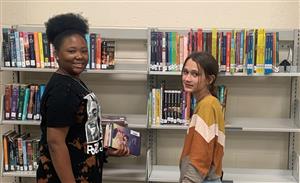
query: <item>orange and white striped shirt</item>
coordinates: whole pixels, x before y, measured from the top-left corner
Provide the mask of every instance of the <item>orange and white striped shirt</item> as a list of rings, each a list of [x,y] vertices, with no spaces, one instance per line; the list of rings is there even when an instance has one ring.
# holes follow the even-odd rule
[[[220,178],[222,173],[222,162],[224,151],[225,140],[225,136],[224,119],[220,103],[216,97],[209,95],[204,98],[199,102],[198,102],[191,120],[187,134],[185,138],[184,146],[181,157],[180,162],[180,182],[184,183],[191,182],[195,182],[200,183],[206,180],[214,180]]]

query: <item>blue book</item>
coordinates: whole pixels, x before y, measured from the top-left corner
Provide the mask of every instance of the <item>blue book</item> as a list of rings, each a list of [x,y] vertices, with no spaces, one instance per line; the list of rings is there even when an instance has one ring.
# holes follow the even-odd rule
[[[91,60],[90,55],[90,35],[89,34],[85,34],[86,44],[87,42],[88,54],[89,52],[88,57],[88,62],[86,66],[86,69],[90,69],[91,63],[90,65]]]

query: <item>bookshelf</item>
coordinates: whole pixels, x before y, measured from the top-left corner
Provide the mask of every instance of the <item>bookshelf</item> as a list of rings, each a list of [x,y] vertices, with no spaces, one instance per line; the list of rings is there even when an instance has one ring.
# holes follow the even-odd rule
[[[103,173],[103,182],[113,182],[117,181],[124,182],[145,182],[147,177],[146,170],[146,163],[147,125],[147,111],[145,103],[147,94],[145,86],[147,82],[147,28],[119,27],[92,27],[89,32],[100,33],[103,38],[110,40],[115,40],[116,44],[116,52],[115,54],[116,62],[114,70],[95,70],[87,69],[82,73],[81,78],[95,93],[99,97],[102,109],[102,113],[106,115],[119,115],[126,116],[129,128],[131,128],[141,132],[142,140],[141,156],[137,157],[125,157],[119,158],[111,157],[107,158],[109,163],[105,163]],[[0,69],[2,73],[11,76],[2,78],[2,84],[11,83],[46,83],[51,75],[57,69],[47,68],[18,68],[4,67],[2,62]],[[2,134],[6,132],[6,129],[15,129],[20,131],[27,130],[31,132],[35,135],[39,136],[39,128],[40,120],[5,120],[1,112],[1,122]],[[36,171],[3,171],[3,158],[1,164],[1,174],[3,177],[14,178],[16,182],[26,182],[29,180],[33,181],[36,175]],[[39,31],[46,31],[42,25],[16,25],[18,31],[30,32]],[[3,152],[3,147],[1,144],[1,152]],[[110,107],[112,102],[116,104]],[[1,108],[3,112],[3,105]]]
[[[116,65],[114,70],[87,70],[83,72],[82,77],[87,84],[99,97],[105,114],[126,116],[130,127],[142,132],[142,156],[137,158],[115,158],[109,159],[109,163],[104,165],[103,180],[110,182],[177,182],[179,177],[178,159],[181,152],[182,143],[187,126],[169,125],[154,125],[146,121],[149,117],[146,104],[149,89],[154,85],[158,84],[161,80],[171,81],[170,87],[180,87],[180,71],[169,72],[161,71],[150,71],[150,41],[150,32],[152,28],[96,27],[90,29],[90,32],[100,33],[103,37],[116,40],[117,45],[116,56]],[[229,98],[226,115],[226,127],[229,154],[234,154],[237,149],[239,154],[245,146],[236,143],[238,137],[242,141],[254,143],[259,140],[261,144],[257,147],[252,144],[245,150],[249,150],[253,147],[258,148],[271,142],[275,139],[280,140],[274,150],[280,150],[280,155],[287,156],[269,166],[264,167],[246,166],[241,157],[234,156],[225,157],[224,179],[242,183],[269,182],[299,183],[299,155],[294,153],[295,143],[295,135],[300,132],[299,111],[299,103],[297,99],[298,82],[300,74],[299,70],[293,70],[296,72],[274,73],[268,75],[254,74],[250,76],[244,73],[220,73],[218,84],[225,84],[229,89]],[[14,82],[25,83],[31,82],[44,83],[56,69],[20,68],[9,68],[2,65],[0,68],[1,72],[12,76],[2,79],[3,84]],[[280,45],[284,56],[288,47],[293,47],[294,52],[292,65],[297,69],[299,58],[299,31],[289,30],[273,30],[279,31],[280,39]],[[1,128],[6,129],[13,128],[17,129],[23,126],[28,126],[37,133],[40,121],[29,120],[23,121],[1,119]],[[246,104],[245,95],[253,98],[253,102],[261,101],[266,103],[271,101],[268,111],[264,112],[266,104],[253,109],[258,116],[247,116],[247,110],[253,106],[252,101]],[[6,177],[35,178],[35,171],[18,171],[4,172],[1,168],[2,176]],[[41,25],[21,25],[16,28],[20,31],[45,31]],[[186,33],[188,29],[166,29],[162,28],[156,30],[167,31],[176,31],[182,33]],[[261,155],[257,149],[249,159]],[[261,159],[268,156],[269,151],[264,148],[261,152],[266,154]],[[253,138],[257,135],[261,137],[267,136],[268,140]],[[242,107],[231,107],[241,103]],[[110,103],[118,104],[109,108]],[[274,94],[275,99],[268,99]],[[248,108],[243,107],[243,101]],[[285,111],[281,105],[285,106]],[[2,129],[2,134],[6,132]]]
[[[298,91],[299,69],[298,65],[299,61],[299,30],[284,30],[266,30],[279,32],[279,56],[280,60],[285,59],[289,48],[292,48],[293,52],[292,67],[291,72],[286,72],[272,73],[267,75],[254,73],[250,75],[243,72],[234,72],[236,73],[223,72],[219,73],[216,85],[223,84],[228,88],[227,104],[225,118],[226,143],[225,147],[224,168],[224,180],[242,183],[255,183],[280,182],[299,183],[300,178],[299,173],[299,159],[300,155],[296,153],[295,145],[300,142],[295,141],[295,137],[300,131]],[[150,130],[149,137],[150,148],[148,152],[148,178],[149,182],[178,182],[179,178],[179,160],[183,144],[184,136],[188,127],[184,125],[152,124],[150,119],[149,126]],[[148,60],[149,66],[149,88],[155,87],[159,88],[162,81],[170,84],[165,86],[168,89],[178,89],[181,85],[181,71],[170,71],[152,70],[153,61],[151,55],[151,31],[166,32],[176,32],[187,36],[189,29],[154,28],[149,30],[149,34],[148,38],[149,44],[148,50],[149,54]],[[230,30],[217,30],[220,32],[232,31]],[[210,32],[210,30],[203,30],[203,32]]]

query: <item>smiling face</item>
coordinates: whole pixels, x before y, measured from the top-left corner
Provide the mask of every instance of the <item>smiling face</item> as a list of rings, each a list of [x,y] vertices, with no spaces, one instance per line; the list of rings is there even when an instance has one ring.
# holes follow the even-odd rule
[[[210,94],[208,87],[209,83],[209,81],[206,76],[201,66],[198,67],[197,63],[191,59],[188,59],[185,64],[182,73],[182,80],[184,91],[192,93],[195,96],[197,100],[200,99],[208,94]]]
[[[57,52],[58,62],[60,69],[64,72],[73,76],[77,77],[82,73],[86,66],[88,61],[88,50],[87,45],[85,40],[81,35],[77,34],[72,34],[72,35],[65,37],[58,51]]]

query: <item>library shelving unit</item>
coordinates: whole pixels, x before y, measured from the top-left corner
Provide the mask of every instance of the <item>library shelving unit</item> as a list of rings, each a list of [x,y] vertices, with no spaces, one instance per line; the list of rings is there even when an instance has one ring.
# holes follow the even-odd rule
[[[99,33],[101,37],[107,40],[113,40],[116,42],[115,55],[115,68],[112,70],[89,70],[84,71],[81,77],[100,99],[103,114],[126,116],[129,128],[135,129],[141,132],[142,140],[141,156],[137,157],[124,157],[120,158],[108,157],[108,163],[105,163],[103,173],[103,180],[106,182],[143,182],[147,181],[146,161],[147,129],[146,99],[147,93],[146,89],[147,77],[147,28],[119,27],[94,27],[89,29],[91,33]],[[11,83],[46,83],[49,78],[56,69],[42,68],[19,68],[3,67],[3,60],[0,68],[3,75],[2,80],[2,84]],[[1,121],[2,135],[6,131],[2,129],[16,129],[21,131],[28,130],[29,132],[33,131],[38,136],[40,135],[38,127],[41,122],[36,120],[27,120],[23,121],[17,120],[5,120],[2,114]],[[1,171],[2,177],[15,177],[15,182],[18,182],[27,177],[31,178],[35,178],[35,171],[3,171],[3,154],[2,152]],[[15,27],[17,31],[32,32],[45,32],[43,25],[19,25]],[[1,142],[1,153],[4,147]],[[1,110],[3,111],[3,104]]]
[[[300,142],[296,142],[296,133],[300,133],[299,110],[299,78],[300,74],[299,63],[299,44],[300,30],[266,30],[269,31],[279,32],[279,55],[280,61],[286,58],[287,50],[292,48],[293,52],[293,57],[291,65],[293,72],[285,72],[273,73],[266,75],[257,74],[249,75],[246,73],[226,73],[220,72],[217,80],[217,84],[224,84],[228,89],[225,119],[226,142],[223,165],[224,175],[223,180],[233,181],[235,183],[265,183],[269,182],[294,183],[299,183],[300,176],[299,167],[299,152],[296,152],[295,145]],[[148,178],[149,182],[178,182],[179,178],[179,160],[183,145],[184,136],[188,127],[180,125],[155,124],[151,124],[151,116],[149,119],[149,147],[147,154]],[[151,31],[166,32],[176,32],[183,35],[187,35],[190,29],[176,28],[155,28],[149,30],[148,42],[149,88],[153,87],[160,88],[160,83],[164,80],[166,89],[181,89],[181,71],[155,71],[151,70]],[[203,32],[211,32],[211,30],[203,30]],[[232,30],[217,30],[223,32]]]

